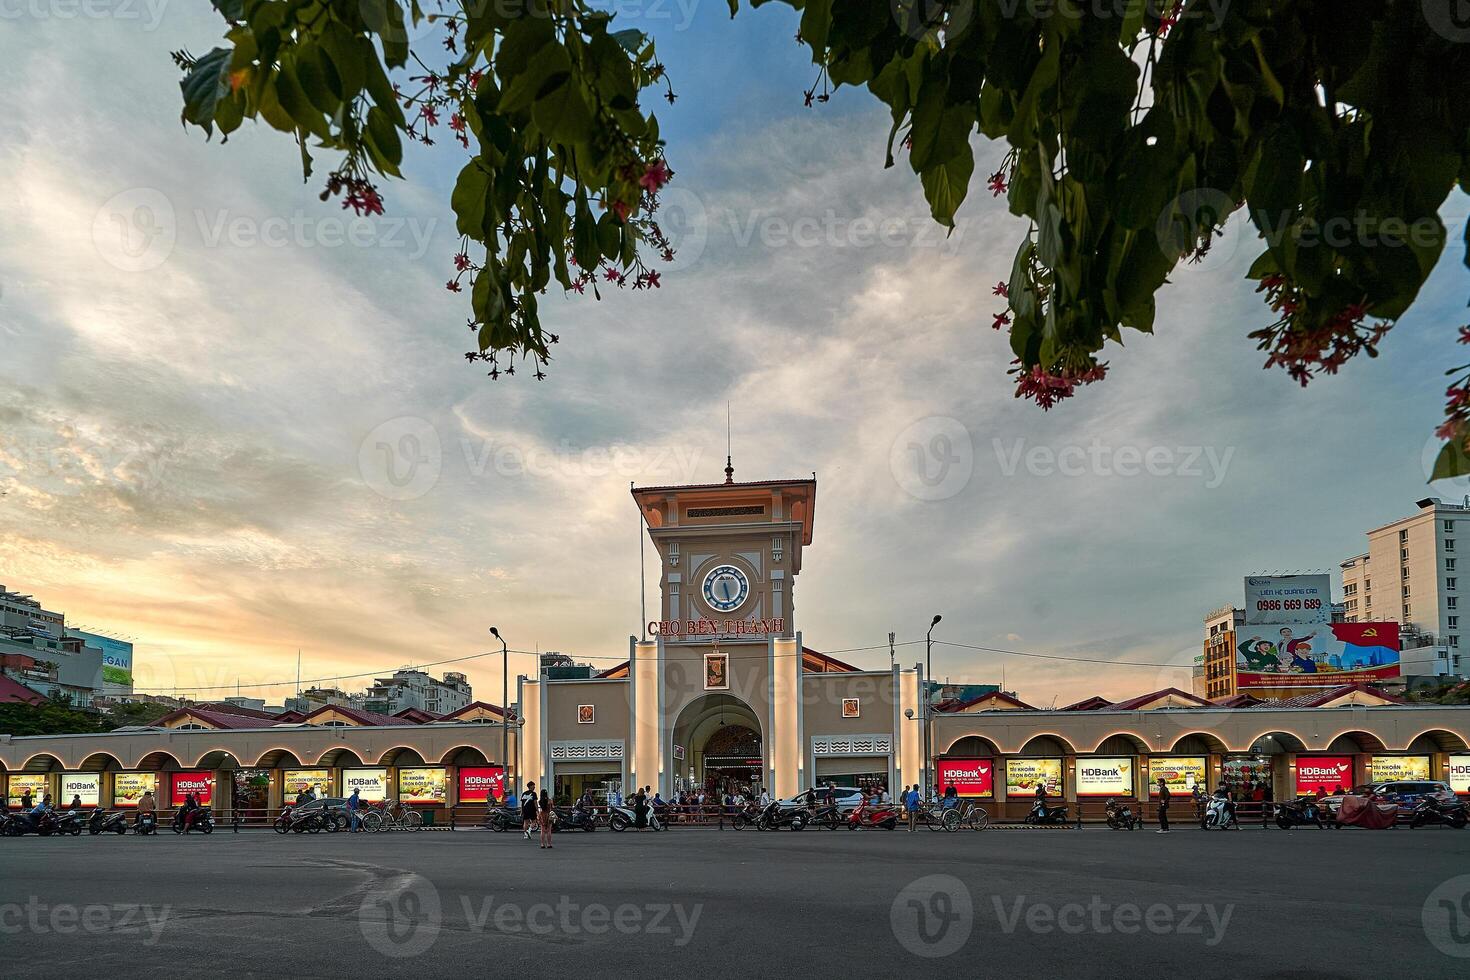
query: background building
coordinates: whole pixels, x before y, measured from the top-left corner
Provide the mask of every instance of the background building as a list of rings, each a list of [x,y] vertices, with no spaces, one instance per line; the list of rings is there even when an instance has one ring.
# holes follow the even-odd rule
[[[1244,624],[1244,609],[1225,604],[1204,616],[1205,633],[1202,658],[1195,676],[1195,695],[1209,699],[1229,697],[1237,694],[1236,673],[1236,638],[1239,627]]]
[[[436,680],[425,671],[404,669],[387,678],[378,678],[362,697],[361,707],[367,711],[390,715],[409,709],[414,709],[441,715],[449,714],[467,706],[474,700],[471,686],[463,673],[446,671],[442,680]]]

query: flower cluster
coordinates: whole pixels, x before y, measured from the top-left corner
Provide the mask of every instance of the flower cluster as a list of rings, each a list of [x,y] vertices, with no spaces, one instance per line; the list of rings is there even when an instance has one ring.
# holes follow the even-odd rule
[[[1056,374],[1034,364],[1028,371],[1018,359],[1012,362],[1014,366],[1008,373],[1016,376],[1015,397],[1033,400],[1044,410],[1048,410],[1059,401],[1074,396],[1077,387],[1091,384],[1105,377],[1108,365],[1094,361],[1081,368],[1063,367]]]
[[[1446,419],[1436,431],[1437,436],[1445,441],[1455,443],[1462,454],[1470,454],[1470,363],[1448,371],[1449,375],[1459,375],[1446,390]],[[1462,344],[1470,344],[1470,325],[1459,327],[1458,341]]]
[[[1370,357],[1376,356],[1378,344],[1392,326],[1390,321],[1365,322],[1368,316],[1367,306],[1361,302],[1348,304],[1319,325],[1307,325],[1300,316],[1307,301],[1301,290],[1282,275],[1269,275],[1262,279],[1256,292],[1264,292],[1269,306],[1280,318],[1266,328],[1251,333],[1250,338],[1258,340],[1259,349],[1269,352],[1265,367],[1283,366],[1304,388],[1317,373],[1335,374],[1350,358],[1365,350]]]
[[[375,185],[363,177],[355,174],[346,169],[333,171],[328,177],[326,187],[319,196],[320,200],[326,201],[339,193],[343,194],[342,209],[352,208],[357,216],[370,215],[382,215],[384,211],[383,200]]]

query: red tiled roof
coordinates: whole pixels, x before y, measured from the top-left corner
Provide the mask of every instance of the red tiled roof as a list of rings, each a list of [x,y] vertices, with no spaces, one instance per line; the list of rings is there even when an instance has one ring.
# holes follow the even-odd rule
[[[1037,710],[1035,707],[1020,700],[1011,695],[1001,691],[994,691],[963,701],[958,701],[952,698],[936,703],[934,707],[934,711],[945,712],[962,712],[978,703],[992,699],[1000,700],[1012,704],[1018,709],[1031,710]]]
[[[1251,707],[1261,703],[1261,699],[1245,693],[1239,693],[1232,696],[1214,700],[1214,704],[1218,707],[1235,708]]]
[[[294,723],[298,723],[304,720],[305,716],[303,713],[294,709],[289,709],[273,716],[276,722],[284,724]]]
[[[364,726],[395,726],[404,724],[406,719],[341,705],[325,705],[307,714],[303,719],[304,723],[311,724],[313,719],[322,714],[330,711],[334,711],[352,719]]]
[[[483,709],[499,716],[504,717],[505,712],[500,706],[481,701],[475,701],[436,720],[445,721],[454,720],[476,709]]]
[[[1099,696],[1092,696],[1057,709],[1063,711],[1079,711],[1100,710],[1111,707],[1113,703]]]
[[[1108,710],[1133,710],[1141,707],[1171,695],[1193,702],[1195,706],[1206,707],[1216,707],[1212,703],[1191,693],[1183,691],[1177,688],[1170,687],[1112,704]]]
[[[20,703],[37,705],[47,701],[44,696],[7,676],[0,675],[0,703]]]
[[[406,708],[393,713],[393,717],[410,721],[414,723],[421,724],[440,719],[444,716],[438,713],[416,708]]]
[[[259,729],[271,727],[274,720],[267,716],[259,718],[203,708],[194,706],[174,710],[152,723],[154,726],[167,727],[168,723],[183,718],[190,717],[218,728],[233,729]]]
[[[1243,706],[1253,708],[1308,708],[1319,707],[1336,699],[1355,692],[1365,692],[1393,704],[1404,704],[1403,700],[1363,683],[1354,683],[1342,685],[1325,691],[1308,693],[1285,699],[1261,699],[1257,703]]]
[[[273,713],[223,702],[203,702],[193,707],[218,713],[239,715],[264,720],[274,720],[278,717]]]

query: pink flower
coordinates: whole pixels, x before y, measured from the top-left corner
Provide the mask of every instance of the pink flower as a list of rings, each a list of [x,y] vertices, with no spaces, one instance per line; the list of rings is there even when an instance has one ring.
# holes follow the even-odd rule
[[[639,181],[640,186],[651,193],[656,192],[669,180],[670,174],[664,160],[657,160],[650,164]]]

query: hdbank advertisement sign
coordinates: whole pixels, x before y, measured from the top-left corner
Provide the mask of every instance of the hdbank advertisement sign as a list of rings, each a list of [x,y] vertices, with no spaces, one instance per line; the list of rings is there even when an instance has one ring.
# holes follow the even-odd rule
[[[493,799],[500,799],[503,795],[504,771],[499,767],[463,767],[458,770],[459,784],[458,799],[460,803],[486,803]]]
[[[100,805],[101,774],[96,773],[62,773],[61,778],[61,805],[69,806],[75,798],[80,797],[82,807],[95,807]]]
[[[1340,790],[1345,792],[1353,787],[1352,756],[1297,756],[1297,795],[1316,795],[1320,792],[1330,795]]]
[[[1245,578],[1245,623],[1250,625],[1330,623],[1331,619],[1330,575],[1325,574],[1280,576],[1254,576]]]
[[[176,807],[184,804],[188,796],[192,795],[200,806],[211,806],[215,781],[213,773],[204,771],[194,771],[192,772],[176,772],[171,775],[171,805]]]
[[[993,770],[993,760],[988,759],[954,759],[937,761],[937,777],[941,793],[952,784],[960,797],[991,797],[994,791]]]
[[[406,803],[442,805],[446,803],[446,769],[438,767],[400,768],[398,774],[399,801]]]
[[[1135,761],[1131,758],[1078,758],[1077,763],[1076,791],[1078,796],[1132,796],[1134,791]]]
[[[369,802],[381,802],[387,799],[388,770],[383,768],[373,768],[371,769],[348,769],[343,771],[343,796],[350,797],[355,790],[359,792],[359,799]]]
[[[1448,781],[1453,791],[1459,794],[1470,794],[1470,755],[1450,755],[1448,759]]]

